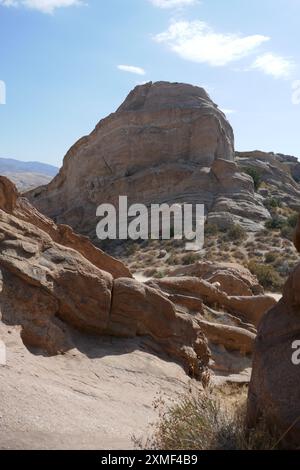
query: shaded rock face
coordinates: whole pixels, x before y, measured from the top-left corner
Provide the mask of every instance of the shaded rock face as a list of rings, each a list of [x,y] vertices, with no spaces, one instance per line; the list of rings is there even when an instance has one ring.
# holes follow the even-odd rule
[[[239,171],[234,161],[234,138],[232,129],[226,118],[202,88],[185,84],[162,82],[149,83],[134,89],[117,111],[101,121],[90,135],[79,140],[67,154],[59,174],[50,184],[27,193],[30,202],[41,211],[58,222],[70,225],[79,232],[87,235],[96,242],[96,208],[103,203],[112,203],[117,206],[119,195],[127,195],[129,204],[138,203],[199,203],[205,204],[207,213],[212,213],[214,221],[223,227],[229,223],[239,222],[250,230],[258,230],[262,227],[261,222],[268,218],[269,214],[255,194],[252,178]]]
[[[294,447],[299,448],[300,442],[300,371],[299,366],[292,359],[292,355],[298,351],[292,347],[295,341],[300,341],[300,266],[299,264],[291,274],[285,286],[281,301],[264,316],[259,326],[255,347],[252,376],[250,385],[248,401],[248,423],[253,426],[261,414],[265,416],[272,426],[277,428],[284,436],[281,444],[285,447]],[[299,223],[295,237],[296,241],[300,239]],[[296,245],[298,252],[300,245]]]
[[[74,347],[70,338],[70,331],[74,328],[85,334],[118,336],[126,338],[140,336],[150,337],[156,348],[167,354],[174,360],[182,364],[186,371],[201,379],[206,372],[209,356],[206,340],[199,325],[188,315],[183,315],[177,312],[174,304],[159,291],[135,281],[125,266],[96,248],[85,238],[77,235],[68,227],[55,225],[52,221],[41,215],[24,199],[19,197],[13,184],[4,177],[0,177],[0,313],[2,322],[11,325],[20,325],[22,339],[27,347],[38,347],[53,355],[62,352],[66,352]]]

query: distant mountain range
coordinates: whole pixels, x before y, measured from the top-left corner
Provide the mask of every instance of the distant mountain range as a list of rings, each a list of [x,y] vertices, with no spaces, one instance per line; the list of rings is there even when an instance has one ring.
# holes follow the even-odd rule
[[[24,173],[24,172],[41,174],[50,176],[54,177],[58,172],[58,168],[54,166],[47,164],[39,162],[26,162],[8,158],[0,158],[0,172],[9,172]]]
[[[47,184],[59,171],[57,167],[47,164],[39,162],[26,162],[8,158],[0,158],[0,174],[6,176],[13,181],[21,192],[26,190],[33,189],[41,185]]]

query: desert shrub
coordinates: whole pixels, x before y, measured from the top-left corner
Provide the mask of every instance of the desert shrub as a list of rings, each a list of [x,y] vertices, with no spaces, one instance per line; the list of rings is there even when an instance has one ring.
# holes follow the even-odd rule
[[[153,275],[152,277],[157,279],[161,279],[165,277],[166,274],[165,271],[159,270],[157,270]]]
[[[208,223],[205,226],[205,234],[207,235],[214,236],[218,234],[219,230],[218,226],[216,224]]]
[[[298,213],[293,213],[295,214],[290,215],[287,220],[287,225],[293,228],[297,228],[296,227],[298,220]]]
[[[168,258],[167,263],[167,264],[171,266],[176,265],[180,265],[181,263],[181,259],[178,255],[174,254],[170,254],[172,255]]]
[[[186,253],[186,254],[182,256],[181,261],[182,264],[185,265],[189,265],[197,262],[198,260],[199,262],[199,254],[191,252],[190,253]]]
[[[293,240],[294,230],[294,228],[293,227],[289,225],[286,225],[281,228],[281,234],[282,238],[284,238],[291,241]]]
[[[247,429],[245,424],[246,410],[245,403],[236,407],[232,407],[227,409],[220,403],[219,399],[208,393],[199,393],[197,397],[186,396],[181,399],[178,404],[171,406],[161,413],[160,420],[154,430],[153,437],[147,443],[145,447],[149,449],[174,450],[269,450],[274,448],[278,439],[269,430],[266,424],[265,420],[260,420],[255,429]]]
[[[270,210],[283,207],[282,206],[282,204],[279,198],[273,197],[269,198],[264,202],[265,207]]]
[[[127,256],[131,256],[135,254],[139,249],[139,245],[136,243],[130,243],[130,241],[126,247],[126,254]]]
[[[266,253],[265,257],[265,261],[267,264],[271,264],[275,262],[276,261],[278,257],[278,253],[274,252],[268,252],[270,253]]]
[[[245,173],[252,177],[254,184],[255,189],[257,192],[262,182],[262,180],[261,175],[257,169],[250,167],[245,169]]]
[[[237,224],[230,227],[226,235],[226,238],[231,241],[240,241],[244,240],[247,236],[247,234],[244,228]]]
[[[236,259],[240,260],[244,260],[245,258],[245,254],[241,251],[237,249],[235,249],[232,253],[232,254]]]
[[[148,277],[152,277],[156,272],[156,268],[147,268],[146,270],[145,268],[144,275]]]
[[[274,215],[271,219],[267,220],[265,224],[265,227],[270,230],[281,230],[286,224],[286,220],[283,218],[277,215]]]
[[[272,265],[268,265],[264,264],[251,260],[248,265],[248,269],[257,277],[259,282],[264,288],[272,290],[280,290],[283,285],[283,280],[279,274]]]

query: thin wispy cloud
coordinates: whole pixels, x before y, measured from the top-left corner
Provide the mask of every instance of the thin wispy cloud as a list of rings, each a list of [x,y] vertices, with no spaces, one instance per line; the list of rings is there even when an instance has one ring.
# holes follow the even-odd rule
[[[270,75],[276,78],[289,78],[294,70],[295,66],[294,62],[291,60],[275,54],[271,53],[267,53],[257,57],[251,67],[252,69],[256,69],[261,71],[268,75]]]
[[[43,13],[50,14],[54,13],[56,9],[64,7],[69,7],[83,5],[85,3],[81,0],[0,0],[0,5],[8,7],[23,7],[39,11]]]
[[[248,36],[242,36],[238,34],[229,33],[225,34],[214,31],[207,23],[200,21],[179,21],[171,24],[166,31],[154,36],[154,40],[159,43],[165,44],[168,48],[184,59],[194,62],[201,63],[205,63],[211,66],[224,66],[248,56],[252,53],[256,51],[259,46],[271,39],[266,36],[257,34]]]
[[[149,0],[154,6],[165,9],[172,8],[177,8],[189,6],[199,3],[199,0]]]
[[[117,68],[122,71],[125,72],[140,75],[145,75],[146,73],[146,72],[143,68],[135,66],[129,65],[118,65]]]
[[[233,109],[221,108],[219,109],[226,115],[231,115],[236,113],[237,111]]]

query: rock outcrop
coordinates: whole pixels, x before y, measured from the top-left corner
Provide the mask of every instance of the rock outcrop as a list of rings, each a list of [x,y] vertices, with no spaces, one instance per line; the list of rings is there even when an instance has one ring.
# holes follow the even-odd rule
[[[41,211],[58,222],[70,225],[77,231],[88,236],[96,242],[96,208],[103,203],[113,203],[117,208],[119,195],[128,195],[128,204],[139,203],[149,205],[153,203],[203,203],[212,222],[224,227],[238,222],[250,230],[262,229],[262,222],[271,216],[255,193],[252,177],[240,172],[234,160],[234,142],[233,131],[225,116],[202,88],[186,84],[162,82],[151,82],[134,89],[117,111],[101,121],[90,135],[79,140],[69,151],[65,157],[62,169],[50,184],[27,193],[30,202]]]
[[[170,294],[178,294],[189,297],[195,297],[201,300],[207,305],[212,307],[216,306],[222,308],[226,311],[232,313],[246,322],[257,326],[263,316],[276,302],[274,298],[268,295],[246,296],[229,296],[218,287],[204,280],[199,279],[195,277],[180,277],[174,278],[168,277],[166,278],[148,281],[148,285],[158,288]]]
[[[258,179],[258,195],[264,203],[272,198],[277,199],[283,205],[296,211],[300,211],[300,164],[297,158],[288,155],[269,153],[258,151],[250,152],[236,152],[236,162],[240,171],[244,172],[255,171]]]
[[[191,277],[178,276],[147,281],[147,285],[162,292],[170,301],[176,305],[177,310],[185,314],[189,313],[199,326],[207,339],[211,355],[210,367],[213,371],[212,382],[231,380],[247,382],[250,378],[251,360],[256,334],[256,328],[263,315],[277,302],[271,297],[264,295],[228,296],[222,289],[220,284],[210,282],[196,277],[201,270],[201,262],[195,276]],[[213,266],[206,266],[207,271]],[[227,272],[223,270],[223,277]]]
[[[198,261],[197,263],[190,265],[177,268],[169,272],[169,277],[193,276],[207,281],[212,284],[217,283],[220,285],[221,290],[231,296],[249,296],[263,294],[263,289],[254,275],[246,268],[240,265],[234,263],[203,261]]]
[[[209,353],[204,336],[199,325],[191,317],[177,312],[174,304],[159,291],[144,285],[132,279],[126,267],[96,248],[85,238],[77,235],[68,227],[56,225],[33,209],[25,199],[19,197],[13,184],[4,177],[0,177],[0,253],[1,287],[0,299],[1,319],[5,324],[20,325],[22,339],[27,347],[38,347],[52,354],[68,351],[74,347],[70,338],[70,332],[73,327],[84,334],[107,335],[127,338],[139,336],[150,337],[156,346],[183,365],[186,371],[201,379],[208,363]]]
[[[298,355],[300,340],[300,265],[298,265],[291,274],[284,288],[283,296],[280,302],[269,311],[263,318],[259,326],[255,347],[252,375],[248,400],[248,425],[253,426],[260,417],[264,416],[272,427],[282,436],[281,446],[299,448],[300,442],[300,380]],[[299,224],[295,236],[295,240],[300,240]],[[299,252],[299,244],[297,248]]]

